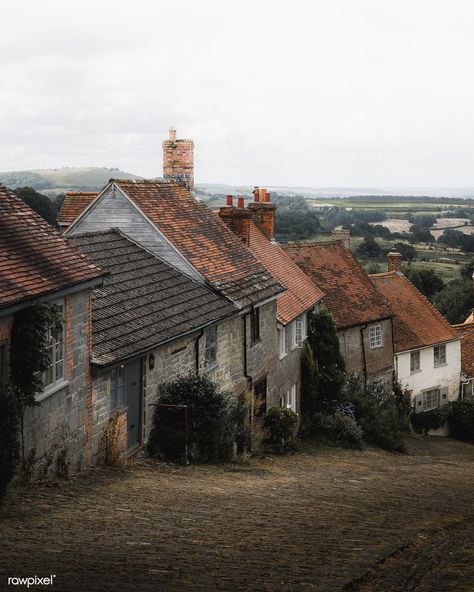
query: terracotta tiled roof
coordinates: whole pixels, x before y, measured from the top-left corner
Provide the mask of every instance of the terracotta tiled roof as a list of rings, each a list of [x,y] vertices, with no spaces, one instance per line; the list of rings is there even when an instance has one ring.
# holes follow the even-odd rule
[[[376,274],[369,276],[374,285],[387,300],[395,314],[393,324],[395,352],[399,352],[428,346],[455,339],[459,337],[449,323],[401,272],[395,271],[381,274]]]
[[[463,373],[470,378],[474,377],[474,322],[466,322],[463,324],[454,325],[453,327],[461,338],[461,368]]]
[[[340,241],[326,241],[310,243],[289,243],[282,245],[285,250],[293,259],[324,293],[324,302],[335,318],[337,328],[341,329],[391,317],[394,315],[385,300],[375,288],[350,251],[343,246]]]
[[[93,357],[96,364],[109,365],[137,355],[160,344],[197,330],[204,326],[236,313],[239,309],[225,298],[193,280],[130,240],[118,230],[74,235],[70,240],[109,273],[104,279],[104,285],[93,293]]]
[[[26,300],[55,292],[100,277],[103,272],[75,247],[67,242],[46,222],[11,192],[0,185],[0,309]]]
[[[279,321],[285,325],[319,302],[323,297],[323,293],[282,248],[278,245],[272,242],[269,237],[252,221],[250,227],[250,248],[257,258],[269,269],[272,274],[287,290],[277,299],[277,316]]]
[[[283,288],[234,233],[201,202],[196,199],[182,186],[174,182],[157,181],[115,181],[121,190],[128,196],[192,265],[209,281],[217,288],[234,301],[244,305],[261,302],[282,292]]]
[[[58,223],[62,225],[69,225],[81,214],[99,194],[98,192],[68,192],[59,211],[58,218]]]

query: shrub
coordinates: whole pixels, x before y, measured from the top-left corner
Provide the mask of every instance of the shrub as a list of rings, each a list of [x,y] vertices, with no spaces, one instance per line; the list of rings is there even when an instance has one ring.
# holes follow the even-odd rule
[[[160,386],[159,405],[179,405],[183,407],[163,407],[157,406],[154,419],[154,427],[150,435],[149,450],[153,456],[161,454],[170,459],[178,460],[183,458],[185,447],[185,405],[188,412],[188,454],[196,460],[205,461],[225,460],[231,457],[236,434],[237,401],[232,395],[218,390],[216,384],[206,376],[191,375],[191,376],[179,378],[173,382]]]
[[[13,476],[19,459],[19,443],[18,438],[19,416],[18,406],[16,400],[13,396],[11,390],[4,386],[0,388],[0,501],[3,496],[9,483]]]
[[[316,419],[316,423],[318,431],[318,437],[328,444],[341,447],[359,450],[363,448],[363,439],[362,430],[355,420],[349,416],[338,411],[330,415],[317,414]]]
[[[456,438],[461,440],[474,441],[474,401],[468,400],[460,400],[449,404],[450,412],[448,416],[448,423],[451,437]]]
[[[393,452],[404,452],[407,451],[400,433],[406,429],[407,419],[402,414],[404,407],[404,400],[400,400],[399,385],[392,392],[382,381],[372,380],[365,388],[356,377],[352,377],[349,382],[348,398],[355,405],[355,416],[363,431],[364,438],[367,442]]]
[[[439,429],[444,425],[450,413],[451,406],[449,404],[428,411],[413,413],[411,417],[411,421],[414,427],[417,431],[426,432],[431,429]]]
[[[298,417],[296,413],[289,409],[283,408],[277,408],[275,407],[268,410],[265,419],[265,427],[269,430],[268,442],[277,450],[283,450],[289,447],[294,440],[296,430],[298,423]]]

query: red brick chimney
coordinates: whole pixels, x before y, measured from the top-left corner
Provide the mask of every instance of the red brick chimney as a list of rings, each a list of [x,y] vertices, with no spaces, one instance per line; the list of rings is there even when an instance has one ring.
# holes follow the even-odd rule
[[[348,230],[338,229],[334,229],[331,233],[331,239],[341,241],[346,249],[350,249],[350,231]]]
[[[263,188],[255,187],[253,192],[254,196],[254,201],[247,206],[252,215],[252,220],[262,228],[271,239],[274,239],[275,235],[275,223],[276,205],[270,202],[270,192]]]
[[[388,254],[388,272],[395,271],[400,271],[402,256],[399,252],[395,251],[390,251]]]
[[[192,191],[194,187],[194,164],[193,160],[194,152],[194,141],[185,139],[177,139],[177,134],[176,129],[170,127],[169,134],[169,139],[163,141],[163,178],[177,181],[185,185],[188,190]]]
[[[237,207],[233,206],[233,196],[227,196],[226,201],[226,207],[221,207],[219,211],[219,215],[221,219],[236,235],[240,237],[243,243],[248,246],[250,241],[250,222],[252,218],[252,215],[250,211],[246,209],[244,204],[245,200],[244,197],[238,197],[238,203]]]

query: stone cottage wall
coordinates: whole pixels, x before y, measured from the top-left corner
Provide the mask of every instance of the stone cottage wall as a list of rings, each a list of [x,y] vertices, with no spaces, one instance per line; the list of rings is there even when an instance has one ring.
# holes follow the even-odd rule
[[[91,430],[90,405],[91,401],[89,360],[90,356],[90,305],[90,291],[87,290],[65,297],[65,342],[66,346],[65,357],[66,363],[64,384],[49,394],[44,393],[38,397],[38,405],[28,409],[25,414],[25,435],[26,451],[32,460],[32,476],[38,478],[53,477],[57,474],[73,473],[90,463],[88,440]]]

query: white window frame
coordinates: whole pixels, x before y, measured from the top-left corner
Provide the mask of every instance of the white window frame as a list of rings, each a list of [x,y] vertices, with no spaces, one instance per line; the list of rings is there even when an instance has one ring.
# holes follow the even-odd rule
[[[279,328],[279,355],[280,359],[282,359],[287,355],[286,344],[286,330],[285,326],[281,325]]]
[[[65,304],[65,300],[60,300],[51,302],[58,307],[63,317],[63,326],[59,339],[54,341],[52,336],[49,331],[47,349],[50,355],[50,364],[48,369],[42,373],[42,378],[44,385],[44,391],[37,396],[37,401],[39,401],[61,388],[67,384],[66,375],[66,365],[67,361],[66,352],[66,327]]]
[[[296,328],[295,341],[296,347],[301,348],[307,336],[306,333],[306,316],[302,314],[296,321]]]
[[[217,325],[214,325],[205,329],[205,335],[204,365],[205,370],[209,370],[215,368],[218,364],[218,329]]]
[[[415,373],[420,371],[421,369],[421,355],[420,350],[417,350],[410,352],[410,373]],[[416,367],[414,367],[413,361],[415,360],[417,359]]]
[[[435,368],[438,367],[443,366],[447,364],[447,357],[446,344],[435,346],[433,348],[433,364]],[[436,355],[437,349],[438,351],[438,355],[440,352],[444,352],[442,356]],[[441,356],[441,360],[440,362],[440,358]]]
[[[383,347],[383,343],[382,328],[381,323],[369,326],[369,345],[370,349],[374,349],[378,348]]]
[[[423,391],[422,396],[422,411],[428,411],[440,407],[441,397],[441,390],[438,386],[434,388]],[[433,396],[435,399],[435,404],[433,404]]]

